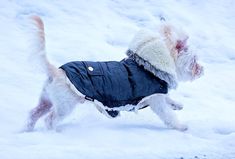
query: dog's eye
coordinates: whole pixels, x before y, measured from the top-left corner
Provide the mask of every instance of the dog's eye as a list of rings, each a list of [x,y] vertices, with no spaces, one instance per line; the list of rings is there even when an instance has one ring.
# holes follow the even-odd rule
[[[188,47],[184,47],[183,50],[184,52],[188,52]]]

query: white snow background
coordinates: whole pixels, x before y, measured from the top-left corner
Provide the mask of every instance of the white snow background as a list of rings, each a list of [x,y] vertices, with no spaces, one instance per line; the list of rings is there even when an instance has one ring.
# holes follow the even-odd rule
[[[7,159],[132,159],[235,159],[235,154],[235,33],[235,1],[231,0],[93,0],[39,0],[0,0],[0,7],[0,129],[0,159]],[[138,30],[144,28],[154,28],[159,23],[159,15],[163,16],[174,25],[180,26],[189,33],[191,46],[195,48],[205,68],[205,76],[191,83],[181,83],[176,91],[171,91],[171,96],[176,100],[184,104],[184,109],[176,113],[180,120],[189,125],[189,131],[181,132],[167,128],[149,108],[139,111],[138,114],[125,112],[118,119],[109,119],[101,114],[90,104],[78,105],[73,113],[59,125],[59,131],[49,131],[45,129],[43,120],[39,121],[34,132],[26,133],[20,132],[29,112],[37,103],[43,83],[46,78],[44,74],[34,69],[34,62],[29,59],[29,49],[27,17],[32,14],[36,14],[41,16],[45,24],[48,58],[58,67],[67,62],[77,60],[90,60],[95,61],[120,60],[125,57],[125,52],[131,39]]]

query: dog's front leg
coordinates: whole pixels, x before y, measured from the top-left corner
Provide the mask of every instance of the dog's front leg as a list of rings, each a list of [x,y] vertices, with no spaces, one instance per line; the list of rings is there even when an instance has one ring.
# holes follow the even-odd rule
[[[166,102],[170,105],[173,110],[182,110],[183,109],[183,105],[180,103],[173,100],[168,96],[166,96]]]
[[[168,102],[167,95],[165,94],[157,94],[149,98],[147,102],[149,103],[150,107],[153,111],[153,112],[157,114],[160,118],[168,127],[173,128],[178,130],[183,131],[187,130],[187,126],[180,123],[177,118],[171,107],[171,106]]]

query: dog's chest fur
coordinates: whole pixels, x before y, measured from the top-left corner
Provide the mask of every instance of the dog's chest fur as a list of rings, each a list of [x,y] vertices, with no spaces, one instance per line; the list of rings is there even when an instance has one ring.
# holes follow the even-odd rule
[[[64,70],[67,76],[77,90],[86,96],[91,99],[95,99],[99,101],[110,108],[122,106],[129,104],[135,105],[142,99],[147,96],[157,93],[162,93],[166,94],[168,91],[168,87],[166,82],[153,75],[151,72],[147,71],[141,66],[139,66],[136,62],[129,58],[118,62],[114,61],[106,62],[99,62],[77,61],[68,63],[59,67]]]

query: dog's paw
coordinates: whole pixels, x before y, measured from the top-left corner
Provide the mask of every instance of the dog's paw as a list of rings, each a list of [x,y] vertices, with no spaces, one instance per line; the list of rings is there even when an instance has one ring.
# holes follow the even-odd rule
[[[25,124],[20,131],[21,132],[32,132],[34,130],[35,122],[34,120],[30,119],[28,119]]]

